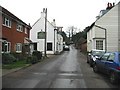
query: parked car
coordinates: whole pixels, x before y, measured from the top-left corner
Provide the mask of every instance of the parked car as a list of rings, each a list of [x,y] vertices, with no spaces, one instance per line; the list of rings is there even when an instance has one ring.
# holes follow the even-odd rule
[[[113,83],[113,84],[118,82],[120,79],[120,52],[115,52],[113,53],[105,53],[101,58],[96,60],[93,65],[93,71],[96,72],[101,72],[108,75],[111,83]]]
[[[69,51],[70,49],[71,48],[67,45],[66,44],[63,48],[64,51]]]
[[[87,59],[87,63],[89,63],[92,68],[94,61],[95,63],[95,60],[101,57],[105,52],[105,50],[97,50],[93,49],[93,51],[92,49],[90,53],[88,53]]]

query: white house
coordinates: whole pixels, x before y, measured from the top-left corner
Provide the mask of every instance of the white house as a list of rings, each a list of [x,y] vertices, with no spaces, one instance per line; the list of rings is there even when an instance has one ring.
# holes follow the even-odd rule
[[[100,14],[97,18],[97,19],[90,27],[90,28],[87,33],[87,51],[91,51],[92,49],[96,49],[105,50],[109,52],[120,51],[120,22],[119,24],[120,18],[120,1],[119,3],[115,5],[113,3],[113,5],[110,3],[108,3],[108,8],[107,6],[106,10],[102,10],[100,13]]]
[[[47,19],[46,24],[47,24],[46,33],[46,54],[52,54],[61,53],[59,52],[63,51],[63,37],[57,32],[59,32],[58,29],[62,29],[63,28],[58,28],[56,27],[55,18],[51,24]],[[45,49],[44,50],[45,46],[45,41],[44,37],[45,27],[45,10],[44,8],[42,13],[41,11],[41,18],[37,20],[33,26],[32,27],[30,34],[30,38],[32,41],[34,45],[34,50],[36,50],[40,51],[44,53]]]

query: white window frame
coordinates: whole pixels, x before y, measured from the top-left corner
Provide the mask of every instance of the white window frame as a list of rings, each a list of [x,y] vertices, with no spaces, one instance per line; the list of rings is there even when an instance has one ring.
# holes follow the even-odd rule
[[[17,31],[22,32],[23,32],[23,26],[19,24],[17,24]]]
[[[11,49],[11,42],[3,41],[2,40],[2,44],[5,43],[5,46],[1,48],[5,48],[6,45],[6,51],[2,51],[2,53],[10,53]]]
[[[16,43],[16,51],[17,53],[21,53],[22,51],[22,44],[20,43]]]
[[[95,40],[95,43],[96,49],[101,50],[105,49],[104,48],[104,41],[102,40]],[[102,43],[101,44],[101,42],[102,42]],[[98,45],[98,46],[97,47],[97,45]]]
[[[25,34],[28,34],[28,31],[26,27],[25,28]]]
[[[7,18],[8,17],[3,17],[3,25],[7,27],[11,28],[12,23],[11,25],[11,19]]]

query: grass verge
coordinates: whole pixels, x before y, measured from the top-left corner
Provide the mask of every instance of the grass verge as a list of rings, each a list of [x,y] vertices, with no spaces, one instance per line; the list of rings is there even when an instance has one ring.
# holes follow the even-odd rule
[[[27,65],[28,65],[25,60],[20,60],[13,63],[9,64],[4,64],[2,65],[2,69],[13,69],[23,67]]]

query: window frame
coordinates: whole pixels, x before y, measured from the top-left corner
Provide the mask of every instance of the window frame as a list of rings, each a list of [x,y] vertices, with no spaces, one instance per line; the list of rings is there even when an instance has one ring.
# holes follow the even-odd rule
[[[23,32],[23,26],[21,24],[17,24],[16,30],[20,32]]]
[[[21,53],[22,51],[22,43],[16,43],[16,47],[15,45],[16,49],[17,54],[18,53]]]
[[[5,26],[11,28],[12,24],[12,20],[10,18],[3,16],[3,26]]]
[[[103,50],[103,44],[104,44],[103,40],[96,40],[96,49],[101,50]],[[101,42],[102,42],[102,43],[101,44]]]
[[[3,41],[2,42],[2,53],[10,53],[11,49],[11,42]]]
[[[28,29],[25,27],[24,31],[26,35],[27,33],[28,35]]]

